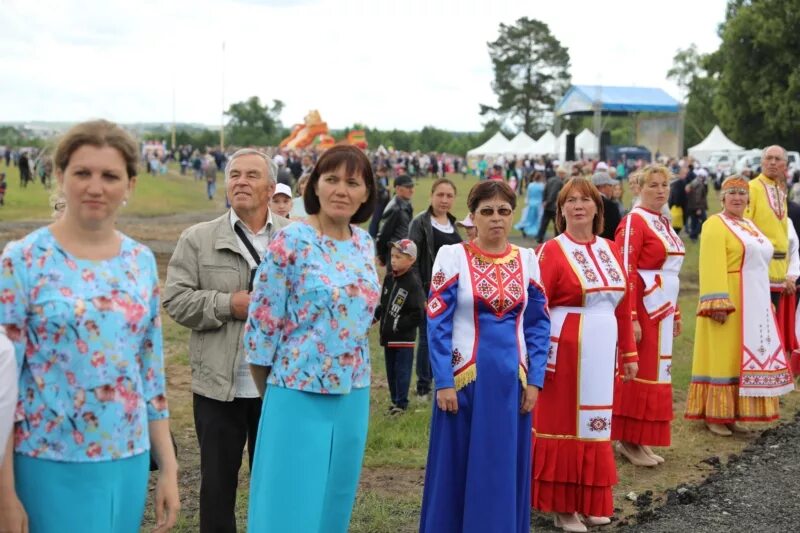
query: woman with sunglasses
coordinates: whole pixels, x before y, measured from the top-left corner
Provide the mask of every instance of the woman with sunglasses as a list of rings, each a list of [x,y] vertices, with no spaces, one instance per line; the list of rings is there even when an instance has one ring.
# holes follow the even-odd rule
[[[431,363],[436,389],[421,515],[421,532],[528,532],[530,515],[530,436],[531,412],[543,382],[550,327],[544,293],[539,282],[539,267],[532,250],[519,248],[507,242],[517,196],[504,181],[484,181],[473,187],[468,198],[468,207],[479,234],[472,242],[442,246],[434,263],[428,307],[428,338]]]
[[[598,237],[604,226],[604,206],[599,192],[589,180],[579,177],[568,180],[559,194],[556,205],[556,227],[560,235],[544,244],[539,253],[539,262],[550,308],[551,328],[545,387],[540,396],[534,415],[533,462],[533,507],[543,512],[555,513],[555,525],[566,531],[587,531],[586,525],[609,525],[613,509],[612,487],[617,481],[616,467],[610,439],[615,369],[619,349],[626,382],[637,373],[637,355],[630,317],[631,307],[626,288],[626,277],[619,248],[611,241]]]

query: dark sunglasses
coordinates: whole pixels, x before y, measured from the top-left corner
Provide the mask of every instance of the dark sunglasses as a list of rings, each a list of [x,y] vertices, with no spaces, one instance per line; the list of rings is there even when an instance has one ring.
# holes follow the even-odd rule
[[[511,208],[501,207],[496,209],[491,207],[485,207],[479,210],[480,215],[485,217],[489,217],[495,214],[496,211],[501,217],[506,217],[511,215],[513,211]]]

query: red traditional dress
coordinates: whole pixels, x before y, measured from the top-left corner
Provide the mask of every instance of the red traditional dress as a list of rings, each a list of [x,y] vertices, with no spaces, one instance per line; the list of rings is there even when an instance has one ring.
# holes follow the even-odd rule
[[[616,231],[616,242],[621,249],[628,276],[629,295],[632,302],[632,318],[638,321],[642,331],[642,336],[637,346],[639,369],[636,379],[620,384],[615,391],[612,439],[648,446],[670,446],[670,423],[673,418],[671,372],[674,321],[681,319],[677,304],[679,288],[679,273],[685,254],[684,245],[663,214],[638,206],[625,216]]]
[[[542,245],[539,258],[541,274],[551,312],[551,340],[544,387],[539,395],[534,414],[532,507],[544,512],[579,513],[594,516],[611,516],[613,512],[612,486],[617,482],[616,466],[610,440],[615,376],[618,348],[624,362],[637,362],[630,313],[630,301],[626,296],[626,279],[619,250],[615,243],[599,237],[588,243],[578,243],[565,233]]]

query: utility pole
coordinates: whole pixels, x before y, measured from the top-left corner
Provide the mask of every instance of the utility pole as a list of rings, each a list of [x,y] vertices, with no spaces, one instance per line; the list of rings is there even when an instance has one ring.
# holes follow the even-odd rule
[[[225,145],[224,135],[225,117],[225,43],[223,40],[222,45],[222,76],[221,99],[221,116],[220,139],[220,151],[224,153]]]
[[[176,94],[174,76],[173,74],[172,93],[172,117],[171,140],[171,147],[174,153],[176,146],[176,110],[175,112],[176,104]]]

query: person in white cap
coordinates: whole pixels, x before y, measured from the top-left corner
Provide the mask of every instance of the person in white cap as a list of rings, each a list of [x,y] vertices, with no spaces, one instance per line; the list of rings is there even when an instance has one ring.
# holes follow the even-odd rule
[[[603,210],[604,227],[599,236],[610,240],[614,240],[617,227],[621,220],[622,216],[615,202],[611,199],[613,188],[617,183],[616,179],[611,178],[607,172],[597,170],[591,178],[593,184],[601,194]]]
[[[290,218],[290,214],[293,206],[292,190],[288,185],[281,183],[277,183],[275,187],[275,191],[272,196],[270,203],[270,210],[274,213],[285,218]]]
[[[477,229],[468,214],[463,220],[457,222],[456,225],[462,228],[464,228],[468,241],[474,240],[477,236]]]

